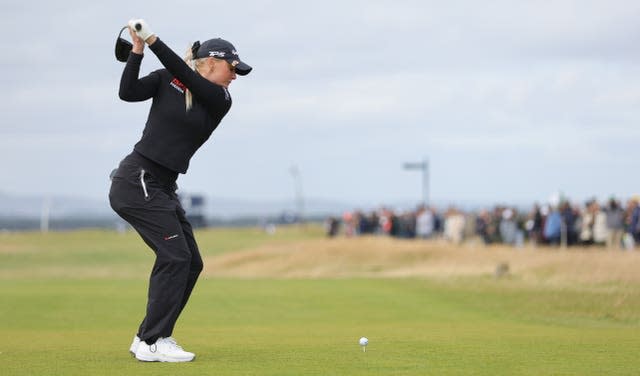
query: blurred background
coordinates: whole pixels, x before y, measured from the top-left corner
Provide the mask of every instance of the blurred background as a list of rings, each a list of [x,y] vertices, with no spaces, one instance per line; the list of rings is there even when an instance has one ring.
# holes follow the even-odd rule
[[[637,162],[640,158],[640,79],[638,57],[640,3],[632,1],[419,1],[247,1],[243,2],[197,1],[22,2],[7,0],[0,3],[3,89],[0,93],[0,158],[3,162],[0,183],[0,230],[123,226],[108,206],[109,174],[141,136],[150,103],[126,103],[118,100],[118,83],[124,65],[114,59],[114,44],[118,31],[131,18],[145,18],[156,34],[180,55],[195,41],[221,36],[235,44],[242,59],[254,67],[253,72],[230,85],[234,106],[207,143],[194,156],[188,173],[177,180],[185,206],[197,223],[210,226],[321,220],[331,216],[347,221],[351,212],[412,211],[422,204],[443,215],[451,209],[479,215],[482,210],[530,213],[536,203],[549,213],[563,203],[585,213],[595,200],[603,211],[613,197],[626,211],[640,190]],[[163,67],[148,50],[142,64],[142,75]]]

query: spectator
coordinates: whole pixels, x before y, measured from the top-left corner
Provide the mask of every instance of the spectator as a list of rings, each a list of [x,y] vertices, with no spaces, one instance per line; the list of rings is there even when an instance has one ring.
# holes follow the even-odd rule
[[[338,234],[339,228],[339,223],[338,219],[332,216],[326,220],[325,225],[325,231],[328,237],[334,237]]]
[[[559,209],[553,208],[546,218],[545,224],[543,232],[544,238],[546,242],[550,244],[557,245],[560,243],[561,237],[562,217]]]
[[[635,196],[630,200],[629,200],[627,212],[627,233],[629,234],[629,238],[634,242],[631,248],[640,242],[640,196]]]
[[[376,211],[372,211],[369,217],[369,221],[371,228],[371,232],[374,233],[378,234],[382,231],[379,225],[380,221],[380,219],[377,212]]]
[[[485,244],[491,244],[492,240],[489,234],[489,228],[491,220],[489,212],[487,210],[483,209],[476,218],[476,234],[480,236]]]
[[[601,209],[600,204],[595,200],[592,205],[592,215],[594,219],[593,228],[593,240],[596,245],[604,246],[606,243],[608,234],[607,223],[607,216],[605,212]]]
[[[356,221],[354,214],[346,210],[343,214],[343,219],[345,235],[349,237],[357,235],[356,234],[356,225],[355,221]]]
[[[378,218],[375,211],[367,215],[361,215],[361,218],[359,226],[359,234],[373,234],[377,232],[378,226]]]
[[[465,219],[461,212],[453,207],[449,209],[445,218],[444,228],[444,232],[445,238],[451,241],[456,244],[460,244],[463,239],[463,235],[465,224]]]
[[[502,211],[502,218],[499,225],[499,230],[502,240],[505,244],[514,245],[516,241],[517,229],[517,225],[514,217],[514,213],[512,209],[508,208]]]
[[[416,234],[416,217],[415,212],[411,211],[406,211],[401,215],[400,220],[400,237],[405,238],[415,238]]]
[[[427,207],[421,206],[418,211],[416,219],[416,236],[420,238],[425,239],[431,237],[434,231],[434,217],[431,209]]]
[[[374,233],[401,238],[432,238],[443,232],[446,239],[455,243],[459,243],[475,234],[481,237],[485,244],[503,243],[520,247],[528,236],[534,246],[539,243],[559,245],[592,244],[606,245],[610,248],[615,248],[621,244],[626,248],[633,248],[640,240],[640,196],[633,197],[628,203],[626,211],[621,207],[620,203],[613,198],[609,200],[607,207],[603,210],[595,199],[587,201],[583,209],[578,205],[571,205],[565,197],[558,196],[552,206],[535,204],[527,216],[518,215],[516,207],[497,206],[489,210],[483,209],[478,214],[461,212],[454,207],[450,207],[442,220],[435,209],[423,206],[411,211],[395,211],[382,207],[367,215],[359,210],[344,213],[341,223],[339,218],[327,219],[326,226],[327,236],[334,236],[344,222],[344,235],[351,236]]]
[[[400,224],[400,220],[398,216],[393,212],[391,212],[390,219],[390,229],[389,234],[393,237],[398,237],[400,234],[400,228],[401,228]]]
[[[443,223],[444,221],[441,214],[439,213],[435,207],[431,207],[434,219],[434,234],[437,235],[443,233],[444,229],[444,225]]]
[[[525,224],[525,230],[526,230],[531,243],[534,246],[542,241],[542,229],[543,219],[540,207],[536,202],[533,208],[529,215]]]
[[[581,213],[578,225],[579,229],[579,240],[580,244],[585,245],[592,245],[594,242],[593,229],[595,218],[592,208],[595,200],[590,200],[585,203],[586,210]]]
[[[379,219],[379,226],[381,233],[387,235],[391,235],[392,231],[392,212],[384,207],[381,209],[381,213]]]
[[[578,240],[578,226],[579,210],[574,207],[572,207],[568,201],[563,201],[560,206],[561,220],[562,218],[561,224],[564,228],[566,239],[565,238],[566,244],[564,245],[575,245]]]
[[[609,201],[608,207],[606,209],[606,215],[607,237],[606,244],[608,249],[620,249],[622,242],[622,237],[624,230],[624,211],[617,200],[612,197]]]

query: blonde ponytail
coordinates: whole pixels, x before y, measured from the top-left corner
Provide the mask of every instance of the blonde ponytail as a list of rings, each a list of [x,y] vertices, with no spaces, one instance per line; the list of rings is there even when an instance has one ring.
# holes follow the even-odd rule
[[[193,58],[193,51],[192,47],[189,47],[186,52],[184,60],[185,62],[192,70],[197,71],[196,68],[196,62]],[[192,104],[193,100],[191,91],[187,88],[185,88],[185,101],[186,111],[188,111],[192,108]]]

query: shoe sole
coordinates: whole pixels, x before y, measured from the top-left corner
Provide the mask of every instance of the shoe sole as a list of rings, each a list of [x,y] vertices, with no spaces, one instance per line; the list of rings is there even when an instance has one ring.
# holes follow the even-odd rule
[[[135,357],[138,361],[143,362],[172,362],[170,363],[179,362],[191,362],[195,360],[195,356],[189,360],[185,359],[165,358],[149,358],[139,357],[136,355]]]

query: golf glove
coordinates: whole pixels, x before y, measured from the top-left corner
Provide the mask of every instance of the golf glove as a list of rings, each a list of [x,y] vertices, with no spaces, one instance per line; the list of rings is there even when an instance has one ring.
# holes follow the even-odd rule
[[[147,23],[142,19],[133,19],[129,21],[128,25],[134,30],[137,35],[145,41],[152,36],[156,35],[149,27]]]

